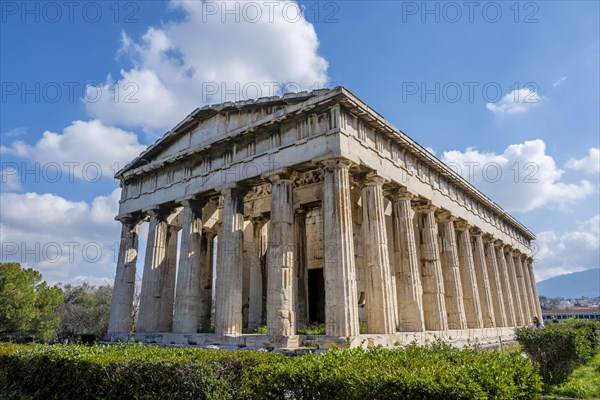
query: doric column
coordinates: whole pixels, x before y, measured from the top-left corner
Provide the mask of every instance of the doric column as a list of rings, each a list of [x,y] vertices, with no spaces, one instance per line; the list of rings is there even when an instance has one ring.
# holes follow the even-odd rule
[[[258,216],[251,219],[253,226],[253,245],[250,266],[249,308],[249,312],[248,325],[249,329],[253,329],[263,324],[265,310],[263,306],[263,282],[267,282],[263,275],[266,269],[266,257],[265,255],[267,246],[266,237],[263,233],[263,229],[267,219],[263,216]]]
[[[353,239],[353,225],[351,213],[352,208],[350,194],[349,169],[351,163],[345,159],[324,161],[323,209],[324,227],[325,298],[326,334],[330,336],[347,337],[359,335],[358,305],[354,246]]]
[[[541,321],[542,317],[541,304],[540,304],[537,286],[533,269],[533,260],[531,257],[527,257],[524,262],[529,272],[530,277],[530,281],[532,289],[532,293],[534,301],[533,300],[534,313]]]
[[[165,268],[162,269],[163,274],[162,279],[162,287],[160,299],[160,310],[157,316],[158,320],[158,330],[161,332],[171,332],[173,325],[173,319],[176,276],[177,266],[178,232],[179,228],[173,225],[168,225],[166,243]]]
[[[271,197],[271,211],[269,241],[269,246],[267,250],[268,275],[267,282],[268,287],[267,298],[267,331],[276,341],[283,337],[296,335],[295,319],[293,282],[296,278],[294,265],[295,261],[293,190],[292,176],[288,173],[283,172],[268,177],[272,184]]]
[[[164,272],[168,267],[167,265],[166,252],[168,228],[166,220],[166,213],[158,209],[149,211],[150,217],[143,274],[136,332],[159,332],[159,321],[158,317],[161,307],[162,288],[166,277]]]
[[[413,222],[414,218],[414,212],[411,207],[412,194],[404,190],[396,189],[390,193],[392,204],[394,262],[396,277],[398,320],[401,332],[419,332],[425,330],[423,310],[423,293],[420,269],[417,254],[418,249],[415,240],[415,234]]]
[[[505,246],[503,251],[505,252],[504,257],[506,262],[509,279],[511,290],[512,297],[514,304],[515,318],[515,322],[516,326],[522,326],[526,324],[525,319],[523,315],[523,311],[521,301],[521,296],[516,274],[514,262],[512,252],[509,245]]]
[[[197,305],[198,309],[198,328],[201,332],[205,332],[209,331],[211,327],[213,289],[212,288],[213,284],[214,244],[215,232],[207,231],[202,234],[201,243],[201,266],[199,283],[201,288],[199,301]]]
[[[430,205],[416,206],[419,227],[420,247],[420,255],[423,291],[423,302],[425,326],[427,330],[442,331],[448,329],[447,313],[446,311],[443,276],[439,254],[438,235],[438,230],[434,213],[437,207]]]
[[[492,296],[487,269],[485,253],[481,231],[477,228],[472,228],[470,232],[471,236],[473,252],[473,256],[478,288],[483,322],[483,326],[487,328],[496,326],[496,321],[494,311]]]
[[[108,330],[108,334],[125,333],[132,331],[133,304],[135,287],[138,244],[139,219],[130,217],[121,219],[122,226],[120,243],[112,299]]]
[[[500,276],[493,242],[494,240],[491,236],[485,235],[484,238],[484,242],[487,272],[489,280],[496,325],[499,327],[503,327],[508,326],[505,313],[503,295],[500,283]]]
[[[504,255],[503,246],[501,241],[495,241],[494,245],[500,278],[501,289],[503,296],[503,306],[505,313],[507,326],[512,327],[517,326],[516,320],[514,302],[510,283],[507,265]]]
[[[221,230],[218,240],[218,257],[216,283],[215,310],[215,334],[220,335],[238,335],[242,333],[242,304],[243,264],[243,191],[237,187],[231,187],[221,191],[223,199],[222,221]]]
[[[459,265],[461,284],[463,292],[463,296],[466,319],[468,328],[475,329],[483,327],[483,322],[479,294],[472,248],[469,231],[470,226],[464,221],[455,221],[454,225],[457,232],[457,242],[459,257]]]
[[[523,325],[527,326],[532,323],[532,316],[528,298],[527,289],[525,279],[523,273],[523,268],[520,257],[519,258],[518,253],[513,253],[513,263],[515,268],[516,274],[516,278],[519,289],[520,296],[523,315],[525,320]]]
[[[203,204],[193,200],[186,200],[181,203],[184,207],[183,212],[183,222],[177,280],[175,306],[173,322],[173,333],[197,333],[199,318],[199,305],[202,288],[200,280],[203,260],[201,251],[202,243],[202,210]]]
[[[534,301],[535,303],[530,277],[524,254],[519,254],[517,263],[521,265],[520,266],[522,271],[523,278],[526,297],[526,307],[529,318],[530,323],[536,315],[535,310]]]
[[[440,258],[444,283],[444,288],[445,300],[449,329],[465,329],[467,328],[461,282],[458,251],[454,223],[456,219],[449,212],[445,211],[437,214],[438,221],[440,254]]]
[[[363,212],[362,237],[364,243],[365,259],[365,289],[367,324],[368,333],[390,334],[395,333],[396,317],[394,310],[395,300],[392,295],[391,276],[384,207],[382,186],[385,180],[380,176],[369,174],[362,188],[362,208]]]
[[[306,255],[306,210],[300,208],[295,211],[294,218],[295,234],[294,232],[296,246],[295,251],[296,256],[297,288],[297,306],[296,308],[297,326],[305,326],[309,324],[308,313],[308,275]]]

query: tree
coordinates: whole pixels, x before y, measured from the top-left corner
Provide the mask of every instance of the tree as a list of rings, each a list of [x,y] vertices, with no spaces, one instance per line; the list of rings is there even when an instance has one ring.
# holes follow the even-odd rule
[[[105,334],[108,328],[108,323],[112,293],[112,285],[105,285],[97,287],[84,282],[82,285],[76,286],[69,284],[63,285],[64,295],[63,301],[58,310],[62,320],[58,335],[59,341],[72,340],[77,340],[83,335],[92,335],[96,338],[100,337]]]
[[[62,290],[56,286],[49,286],[42,278],[41,273],[31,268],[21,268],[20,263],[0,263],[0,337],[30,336],[37,340],[46,341],[53,338],[60,323],[60,318],[55,311],[62,300]]]

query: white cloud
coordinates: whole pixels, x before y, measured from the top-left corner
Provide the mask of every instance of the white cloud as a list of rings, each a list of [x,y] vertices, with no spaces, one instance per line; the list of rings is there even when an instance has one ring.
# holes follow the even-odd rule
[[[566,81],[567,77],[565,75],[551,85],[555,88],[559,86]]]
[[[540,102],[540,98],[537,92],[533,91],[528,88],[522,88],[520,89],[516,89],[502,97],[500,101],[496,103],[487,103],[486,108],[493,113],[502,115],[509,114],[522,113],[528,111]]]
[[[0,205],[0,237],[2,237],[1,262],[10,261],[18,262],[41,271],[45,279],[51,282],[69,282],[81,275],[97,276],[101,278],[114,276],[114,272],[119,239],[119,223],[113,219],[117,213],[120,189],[116,189],[107,196],[98,196],[89,204],[85,202],[74,202],[53,194],[23,193],[3,193]]]
[[[560,181],[563,171],[558,168],[553,158],[545,153],[546,147],[544,141],[538,139],[508,146],[501,154],[480,152],[473,148],[467,148],[464,152],[458,151],[443,152],[442,161],[465,178],[493,200],[509,211],[528,211],[545,206],[562,208],[575,203],[592,193],[594,189],[588,180],[583,180],[578,183],[567,183]]]
[[[149,28],[138,42],[124,33],[121,42],[120,56],[128,56],[135,66],[129,70],[122,70],[116,83],[110,76],[101,88],[90,88],[85,102],[88,113],[106,123],[130,127],[142,127],[146,132],[161,133],[202,104],[274,95],[273,84],[285,85],[289,83],[288,91],[309,90],[323,86],[327,81],[328,62],[317,53],[319,42],[313,26],[302,17],[296,20],[293,8],[299,7],[295,1],[276,2],[173,2],[171,6],[186,13],[184,18],[166,23],[159,28]],[[115,91],[120,94],[116,102],[114,96]],[[226,14],[225,8],[235,12]]]
[[[580,170],[584,171],[588,173],[600,173],[600,148],[590,148],[587,156],[580,159],[570,158],[565,165],[565,168],[575,170]]]
[[[576,272],[593,268],[597,268],[600,264],[600,214],[579,223],[576,230],[559,234],[553,231],[547,231],[536,234],[537,238],[534,247],[534,258],[537,264],[534,269],[537,281],[547,279],[558,275]]]
[[[91,182],[95,182],[102,178],[112,178],[117,171],[124,166],[147,147],[139,143],[136,134],[113,127],[107,126],[98,120],[82,121],[74,121],[60,133],[45,131],[42,136],[35,144],[31,145],[21,141],[15,141],[8,147],[3,147],[1,152],[11,154],[29,159],[40,164],[38,170],[52,171],[52,176],[57,173],[67,174],[70,180],[72,176]]]

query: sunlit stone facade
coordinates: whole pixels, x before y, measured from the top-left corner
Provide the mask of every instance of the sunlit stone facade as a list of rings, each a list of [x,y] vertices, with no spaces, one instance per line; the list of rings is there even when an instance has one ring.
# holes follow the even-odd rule
[[[533,234],[479,191],[343,87],[211,106],[196,110],[117,174],[123,190],[117,219],[123,223],[109,328],[109,340],[123,340],[132,336],[152,343],[213,344],[255,347],[299,347],[307,337],[297,330],[313,323],[324,323],[326,335],[311,338],[324,344],[342,340],[349,345],[394,343],[437,336],[462,339],[510,337],[513,327],[529,324],[532,318],[541,315],[532,268],[531,243]],[[143,270],[136,272],[139,226],[149,223]],[[137,274],[142,275],[137,323],[133,326],[133,302]],[[266,324],[266,336],[244,333]]]

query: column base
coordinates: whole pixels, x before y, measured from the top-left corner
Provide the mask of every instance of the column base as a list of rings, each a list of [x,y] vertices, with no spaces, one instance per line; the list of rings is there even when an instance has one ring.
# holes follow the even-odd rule
[[[223,336],[210,333],[196,333],[192,334],[174,333],[122,333],[107,335],[106,343],[113,344],[119,342],[135,341],[150,345],[155,345],[167,347],[193,347],[219,350],[240,350],[281,351],[285,353],[289,350],[296,354],[317,351],[322,351],[332,348],[352,348],[359,347],[366,348],[380,346],[389,348],[405,346],[413,342],[419,345],[428,345],[441,340],[455,347],[463,347],[469,344],[477,343],[483,347],[500,348],[514,343],[514,328],[504,327],[492,328],[415,332],[398,332],[394,334],[365,334],[349,337],[342,337],[322,335],[298,335],[282,337],[276,342],[272,341],[270,336],[266,334],[244,334],[237,336]]]

